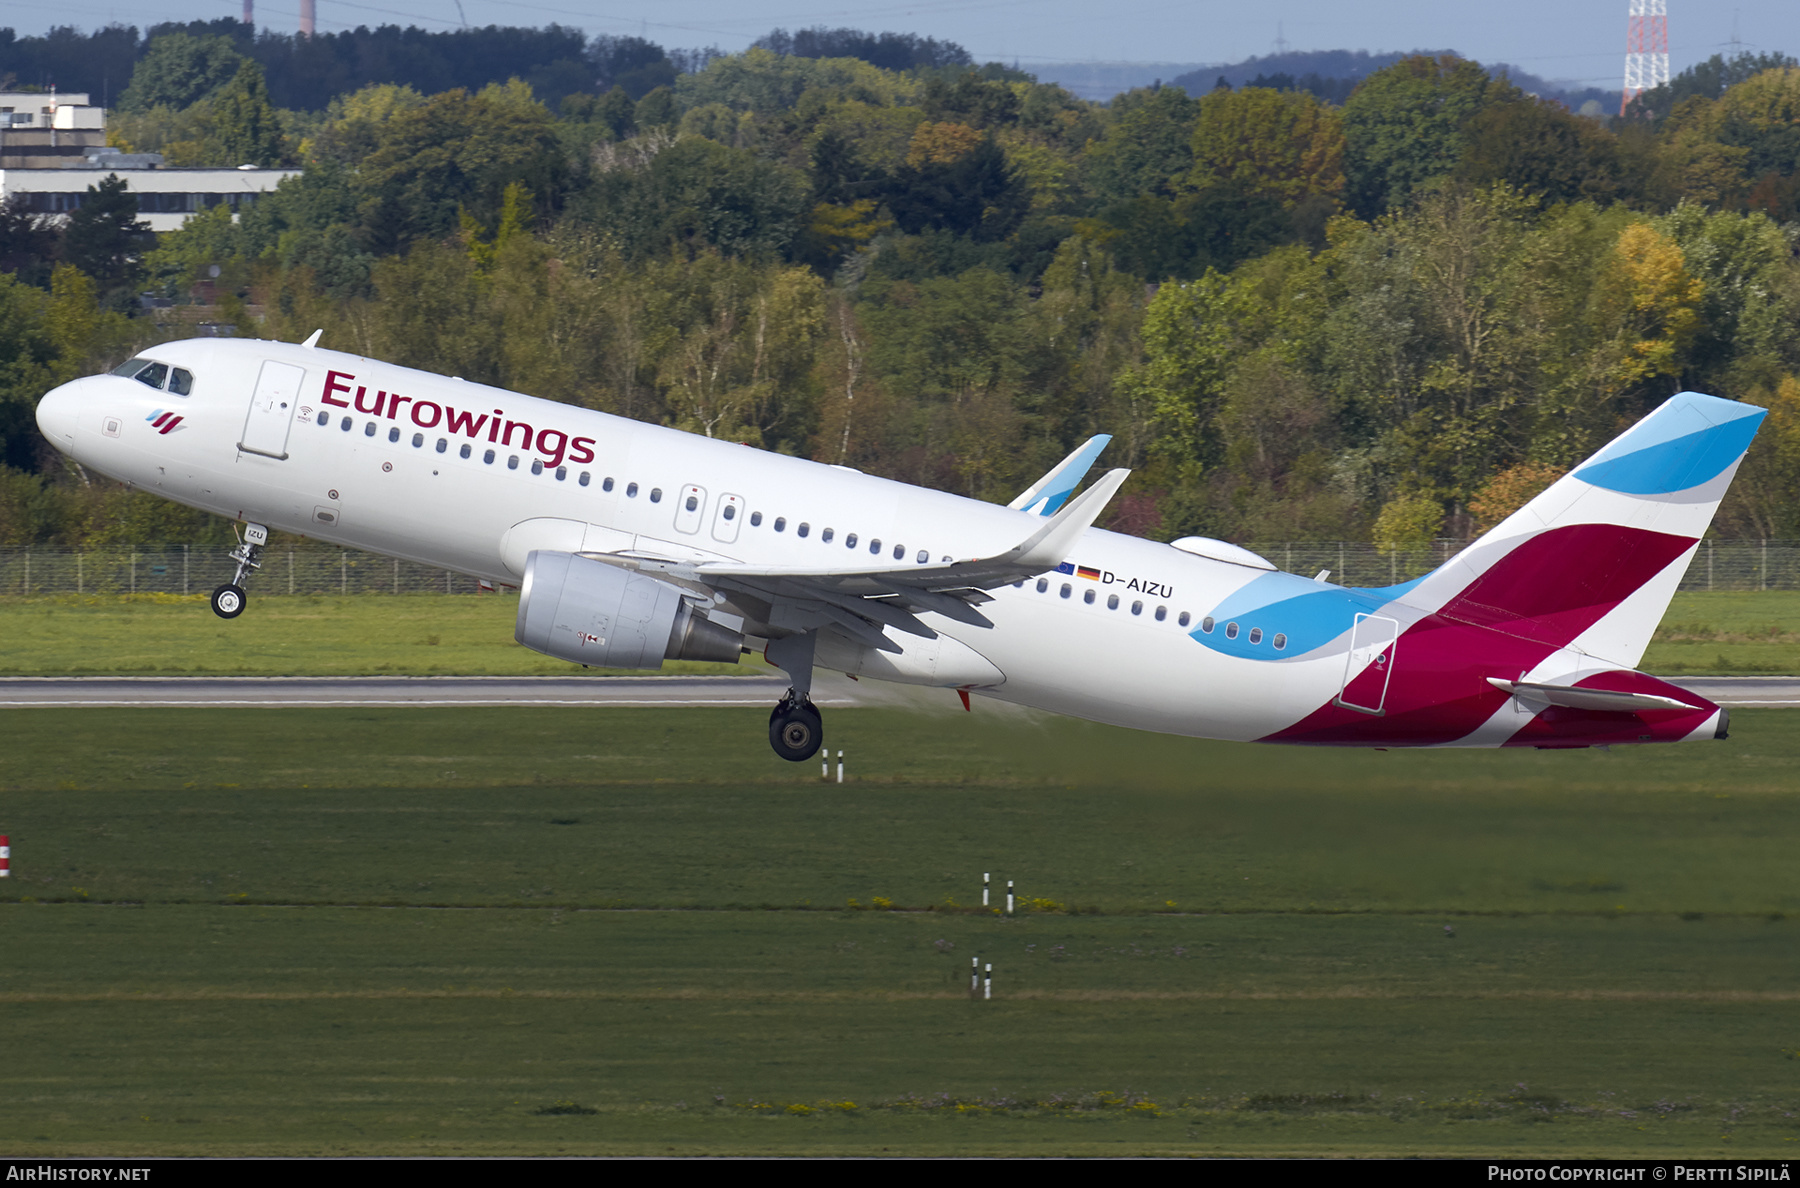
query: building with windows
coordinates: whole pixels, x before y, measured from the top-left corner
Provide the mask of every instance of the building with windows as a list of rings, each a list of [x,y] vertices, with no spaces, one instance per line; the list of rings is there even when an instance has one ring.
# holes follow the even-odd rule
[[[86,153],[105,146],[104,108],[90,106],[86,93],[59,93],[0,92],[0,168],[50,168],[82,161]]]
[[[167,168],[160,154],[123,152],[105,145],[105,109],[88,105],[86,94],[0,92],[0,199],[14,201],[29,212],[62,217],[79,208],[90,187],[114,173],[123,178],[138,201],[141,216],[157,233],[177,229],[192,215],[225,203],[235,213],[301,170],[260,168],[246,165],[235,168]]]

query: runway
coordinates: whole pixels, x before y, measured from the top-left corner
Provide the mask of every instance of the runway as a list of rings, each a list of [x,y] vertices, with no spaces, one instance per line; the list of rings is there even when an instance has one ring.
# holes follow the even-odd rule
[[[615,707],[774,706],[788,687],[785,678],[682,676],[638,677],[476,677],[454,676],[388,677],[93,677],[0,678],[0,708],[53,707],[246,707],[279,708],[359,706],[610,706]],[[1800,677],[1684,677],[1671,682],[1727,707],[1800,707]],[[837,676],[817,682],[813,699],[823,706],[894,704],[904,701],[907,688],[849,682]]]
[[[676,676],[658,677],[93,677],[0,679],[0,707],[154,707],[283,708],[360,706],[383,707],[506,706],[510,705],[648,707],[709,706],[773,706],[789,686],[785,678]],[[857,699],[840,695],[814,698],[824,705],[854,705]]]

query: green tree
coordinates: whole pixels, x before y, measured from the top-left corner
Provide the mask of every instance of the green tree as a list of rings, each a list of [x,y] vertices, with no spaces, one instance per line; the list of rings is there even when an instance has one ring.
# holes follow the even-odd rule
[[[1486,105],[1516,100],[1521,92],[1509,82],[1490,78],[1477,63],[1450,55],[1435,58],[1421,55],[1405,59],[1370,75],[1358,86],[1342,109],[1345,143],[1345,168],[1350,206],[1367,219],[1406,202],[1430,180],[1454,172],[1467,142],[1467,125]]]
[[[152,243],[148,224],[138,217],[138,201],[118,174],[109,174],[105,179],[88,187],[80,207],[70,214],[64,230],[63,259],[96,280],[109,304],[117,305],[129,298],[139,283],[141,255]]]
[[[1185,182],[1191,189],[1230,188],[1244,194],[1271,197],[1289,209],[1312,196],[1325,199],[1333,210],[1344,188],[1344,134],[1338,115],[1307,92],[1248,88],[1237,91],[1215,91],[1201,99],[1192,139],[1194,165]]]
[[[712,248],[726,255],[769,259],[784,253],[800,232],[808,208],[806,179],[799,171],[699,137],[682,137],[658,151],[652,142],[639,146],[655,154],[642,166],[623,153],[617,154],[575,206],[579,217],[589,226],[611,232],[634,261],[660,256],[674,247],[690,255]]]
[[[269,100],[261,68],[254,61],[244,61],[230,82],[210,97],[212,125],[206,148],[208,156],[218,163],[234,165],[251,164],[267,168],[281,165],[286,157],[277,113]]]
[[[1087,185],[1104,202],[1127,202],[1147,193],[1172,198],[1193,169],[1194,128],[1199,116],[1199,104],[1178,87],[1164,87],[1149,91],[1134,91],[1113,100],[1113,119],[1103,138],[1084,153],[1083,172]]]
[[[418,107],[393,113],[378,129],[375,149],[350,177],[358,199],[358,231],[376,255],[400,250],[419,238],[446,235],[457,227],[460,208],[487,224],[497,219],[508,184],[523,184],[549,209],[560,201],[567,169],[548,111],[525,94],[522,98],[504,88],[490,86],[475,96],[459,89],[435,96]]]
[[[1569,113],[1561,104],[1528,96],[1518,101],[1485,106],[1469,120],[1457,177],[1478,187],[1501,182],[1548,202],[1608,201],[1620,191],[1621,179],[1615,138],[1595,121]]]
[[[42,440],[34,421],[37,400],[56,382],[54,378],[59,352],[46,324],[47,294],[24,283],[10,273],[0,272],[0,464],[22,471],[36,470],[38,445]]]
[[[197,37],[180,31],[152,39],[118,102],[122,110],[141,113],[157,106],[186,109],[228,83],[247,60],[226,37]]]

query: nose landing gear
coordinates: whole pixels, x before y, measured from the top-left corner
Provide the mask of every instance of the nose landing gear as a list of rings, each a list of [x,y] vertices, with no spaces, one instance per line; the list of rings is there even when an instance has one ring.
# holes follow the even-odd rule
[[[243,586],[250,572],[261,567],[260,556],[268,538],[268,529],[261,524],[247,523],[243,541],[227,555],[238,564],[232,583],[219,586],[212,592],[210,603],[212,611],[221,618],[231,619],[239,616],[247,605],[247,594]]]

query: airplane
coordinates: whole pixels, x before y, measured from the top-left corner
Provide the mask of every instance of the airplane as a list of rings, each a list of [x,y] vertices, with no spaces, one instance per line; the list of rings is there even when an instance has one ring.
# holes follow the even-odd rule
[[[824,723],[811,698],[814,670],[956,691],[1120,726],[1214,739],[1325,746],[1573,748],[1727,737],[1725,709],[1635,668],[1766,411],[1691,391],[1674,396],[1430,574],[1386,588],[1355,588],[1277,570],[1267,559],[1223,541],[1189,536],[1166,545],[1093,527],[1129,471],[1113,468],[1075,494],[1107,440],[1095,437],[1005,507],[326,349],[317,332],[301,344],[212,338],[169,343],[47,393],[35,413],[43,434],[78,464],[151,493],[245,523],[234,578],[211,595],[218,616],[239,617],[271,528],[457,571],[519,589],[515,639],[542,653],[591,668],[659,668],[666,659],[733,661],[758,651],[792,683],[770,714],[770,744],[783,759],[805,761],[821,747]]]

